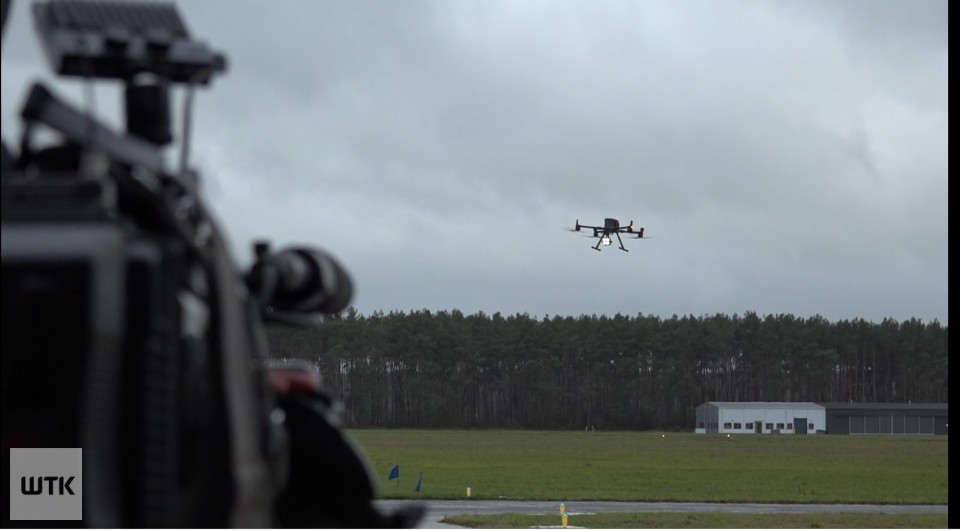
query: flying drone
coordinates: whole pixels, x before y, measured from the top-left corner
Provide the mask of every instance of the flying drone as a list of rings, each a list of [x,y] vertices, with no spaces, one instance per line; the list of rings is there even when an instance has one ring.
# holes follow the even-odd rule
[[[635,234],[637,239],[650,239],[644,237],[644,228],[642,227],[635,232],[632,219],[628,225],[621,227],[618,219],[606,218],[603,226],[599,226],[581,225],[578,219],[573,230],[579,232],[581,228],[592,229],[593,235],[588,237],[599,238],[596,246],[591,247],[595,250],[600,251],[600,246],[610,246],[612,242],[611,236],[615,235],[618,240],[620,250],[628,251],[623,245],[620,233]]]

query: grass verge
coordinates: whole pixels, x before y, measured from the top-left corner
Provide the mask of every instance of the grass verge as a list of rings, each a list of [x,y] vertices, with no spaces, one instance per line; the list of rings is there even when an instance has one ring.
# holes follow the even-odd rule
[[[679,501],[684,502],[841,503],[942,504],[948,503],[948,436],[731,435],[699,435],[688,433],[513,431],[374,430],[349,431],[367,455],[378,478],[380,498],[463,499],[470,487],[472,499]],[[400,465],[400,479],[386,479],[393,465]],[[420,492],[414,490],[421,472],[423,477]]]
[[[841,513],[837,514],[770,514],[684,513],[613,513],[604,514],[572,516],[568,518],[568,528],[702,528],[837,528],[948,528],[947,515],[881,514]],[[463,515],[446,517],[442,522],[473,528],[499,528],[503,529],[547,527],[560,528],[560,516],[506,514],[493,516]]]

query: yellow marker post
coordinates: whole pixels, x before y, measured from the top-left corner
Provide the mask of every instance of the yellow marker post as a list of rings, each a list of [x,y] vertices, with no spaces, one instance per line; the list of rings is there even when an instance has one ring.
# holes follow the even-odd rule
[[[467,486],[466,491],[466,496],[469,497],[471,496],[471,487],[469,486]]]
[[[565,529],[567,528],[568,518],[567,514],[565,513],[564,513],[561,518],[562,528]]]

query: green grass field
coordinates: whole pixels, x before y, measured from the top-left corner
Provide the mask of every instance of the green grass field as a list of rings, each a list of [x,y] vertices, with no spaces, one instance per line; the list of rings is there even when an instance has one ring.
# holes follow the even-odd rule
[[[468,485],[475,499],[680,501],[705,502],[863,503],[944,504],[948,502],[948,436],[890,436],[700,435],[687,433],[517,431],[368,430],[349,431],[367,455],[379,479],[380,498],[464,499]],[[400,465],[400,480],[386,480],[391,466]],[[423,473],[422,491],[417,494],[414,490],[419,474]]]
[[[640,514],[612,513],[611,514],[581,515],[568,518],[568,528],[692,528],[696,529],[713,528],[891,528],[947,528],[947,517],[943,515],[901,515],[852,513],[830,514],[754,514],[706,513],[644,513]],[[559,526],[558,516],[509,514],[492,516],[462,515],[447,517],[444,522],[472,528],[529,528]]]

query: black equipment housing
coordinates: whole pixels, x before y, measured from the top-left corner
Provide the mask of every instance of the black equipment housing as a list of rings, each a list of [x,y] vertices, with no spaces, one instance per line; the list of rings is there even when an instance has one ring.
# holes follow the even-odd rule
[[[177,173],[165,168],[161,148],[171,141],[168,91],[171,84],[206,84],[227,66],[224,56],[191,39],[173,4],[56,0],[34,4],[33,14],[49,59],[58,74],[120,80],[126,84],[127,132],[116,132],[62,100],[42,84],[34,84],[21,113],[25,126],[18,154],[3,146],[2,201],[2,408],[4,525],[32,525],[30,521],[10,521],[10,447],[79,447],[83,449],[83,520],[58,526],[131,527],[333,526],[338,527],[409,527],[417,524],[422,508],[384,515],[373,508],[374,486],[364,455],[349,441],[338,422],[336,402],[319,390],[276,396],[267,385],[265,320],[312,325],[348,306],[353,288],[348,274],[331,255],[314,248],[295,248],[272,253],[266,243],[256,245],[257,261],[248,273],[239,273],[223,236],[197,189],[197,175],[184,167]],[[311,476],[337,480],[340,488],[323,498],[311,494]],[[38,147],[34,132],[45,127],[61,139],[54,145]]]

